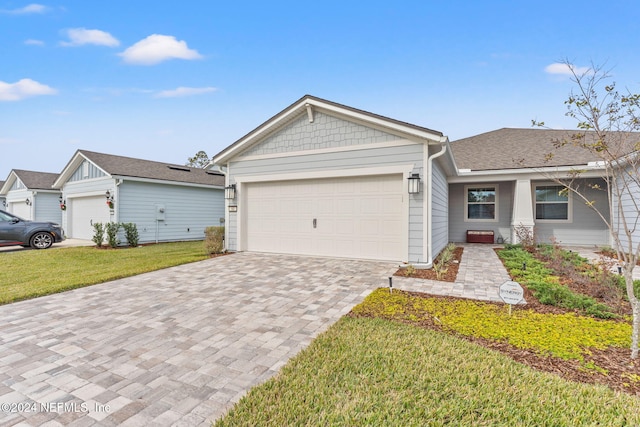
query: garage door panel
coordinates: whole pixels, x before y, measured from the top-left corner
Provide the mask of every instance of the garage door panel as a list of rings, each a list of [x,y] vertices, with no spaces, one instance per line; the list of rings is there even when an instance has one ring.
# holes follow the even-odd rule
[[[257,251],[392,260],[403,259],[403,218],[402,175],[394,175],[277,182],[251,183],[246,186],[246,242],[248,251]],[[312,226],[316,218],[316,228]]]
[[[71,238],[84,239],[88,240],[92,239],[94,233],[93,224],[97,222],[105,223],[110,221],[110,212],[105,200],[104,196],[91,196],[87,197],[80,197],[69,199],[69,207],[67,211],[68,219],[68,233]]]
[[[32,220],[31,215],[31,211],[30,206],[25,203],[27,202],[14,202],[10,204],[11,209],[9,211],[13,214],[23,219]]]

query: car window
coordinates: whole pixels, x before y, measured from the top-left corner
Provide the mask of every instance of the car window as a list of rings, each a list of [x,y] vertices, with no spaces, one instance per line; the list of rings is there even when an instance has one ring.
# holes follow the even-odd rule
[[[0,210],[0,221],[11,221],[14,217],[4,212],[1,212]]]

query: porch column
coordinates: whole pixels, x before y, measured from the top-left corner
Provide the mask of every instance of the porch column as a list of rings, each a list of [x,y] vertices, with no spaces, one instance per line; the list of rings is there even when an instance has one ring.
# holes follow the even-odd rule
[[[523,227],[528,228],[532,233],[535,224],[533,210],[533,202],[531,188],[531,183],[530,179],[518,179],[515,184],[514,192],[513,209],[511,225],[511,243],[520,243],[515,231],[517,227]]]

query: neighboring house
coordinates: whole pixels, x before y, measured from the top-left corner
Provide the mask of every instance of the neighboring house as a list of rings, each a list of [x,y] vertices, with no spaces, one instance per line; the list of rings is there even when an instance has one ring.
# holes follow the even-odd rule
[[[0,195],[4,196],[6,205],[5,210],[15,215],[28,220],[39,221],[47,221],[60,223],[62,216],[59,207],[59,203],[60,191],[52,188],[52,184],[57,179],[58,174],[13,169],[10,173],[7,179],[0,189]]]
[[[2,194],[0,192],[0,209],[6,210],[6,197]],[[0,181],[0,191],[4,185],[5,181]]]
[[[448,242],[448,188],[446,176],[456,174],[446,138],[441,132],[399,121],[310,96],[305,96],[212,158],[213,163],[227,172],[226,212],[227,216],[226,240],[230,250],[270,252],[355,258],[406,261],[421,266],[429,266],[433,258]],[[419,189],[411,188],[418,183]]]
[[[577,181],[587,198],[609,220],[610,211],[606,188],[605,171],[599,157],[585,149],[570,143],[560,147],[554,146],[554,141],[570,140],[571,134],[578,131],[534,129],[510,129],[506,128],[451,142],[451,146],[459,173],[448,178],[450,186],[449,223],[449,240],[454,241],[465,241],[467,230],[492,230],[496,238],[509,242],[517,241],[515,234],[516,227],[533,229],[538,242],[549,242],[553,239],[563,244],[590,245],[610,245],[612,240],[607,226],[598,215],[583,199],[570,192],[562,191],[563,187],[553,181],[553,177],[566,178],[571,171],[580,170]],[[587,134],[587,139],[594,134]]]
[[[54,188],[62,190],[63,200],[62,221],[68,238],[91,239],[94,234],[93,224],[111,222],[136,223],[141,243],[167,241],[196,240],[204,238],[204,228],[220,225],[224,217],[224,176],[197,168],[81,150],[77,150],[54,184]]]

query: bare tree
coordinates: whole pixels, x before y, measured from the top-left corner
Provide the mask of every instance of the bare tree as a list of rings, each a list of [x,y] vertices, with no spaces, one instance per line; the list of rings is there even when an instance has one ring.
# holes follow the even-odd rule
[[[201,150],[196,153],[194,157],[189,157],[186,166],[194,167],[199,168],[204,168],[209,164],[210,160],[206,152]]]
[[[610,73],[601,66],[593,66],[586,71],[580,71],[566,59],[563,64],[570,70],[575,87],[566,101],[567,116],[577,120],[578,131],[566,139],[554,141],[556,149],[569,144],[590,151],[598,160],[597,165],[603,168],[606,188],[600,188],[597,184],[581,179],[585,170],[574,170],[563,177],[553,176],[553,180],[581,199],[597,213],[609,229],[624,277],[626,292],[633,312],[632,327],[631,359],[638,358],[640,329],[640,296],[634,291],[633,272],[640,256],[640,211],[639,207],[640,187],[640,114],[640,94],[633,94],[627,89],[622,94],[611,80]],[[590,200],[586,188],[607,191],[608,203],[607,210]],[[544,127],[544,123],[534,121],[533,125]],[[554,153],[549,153],[547,157],[551,159]]]

